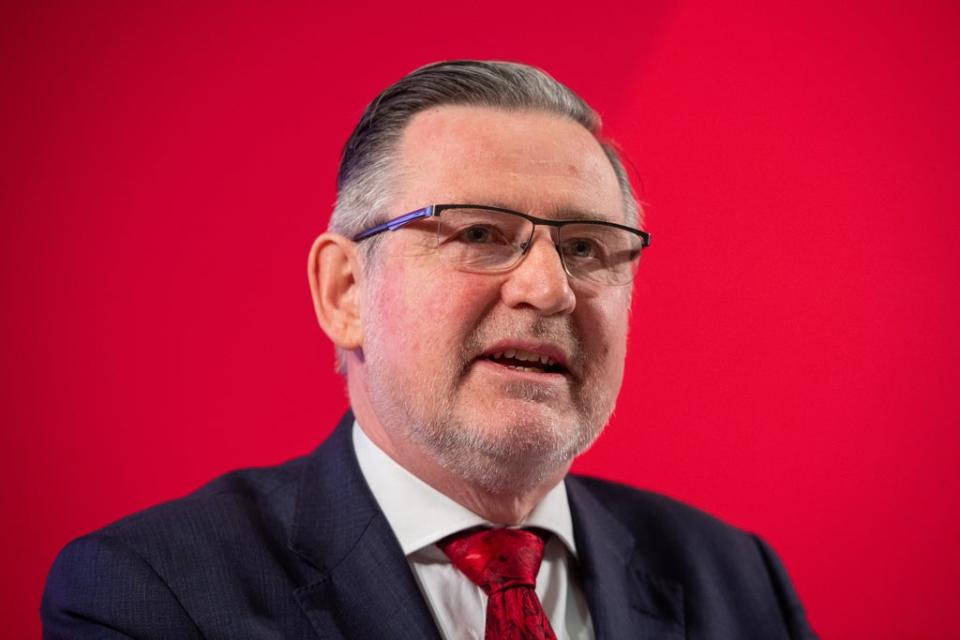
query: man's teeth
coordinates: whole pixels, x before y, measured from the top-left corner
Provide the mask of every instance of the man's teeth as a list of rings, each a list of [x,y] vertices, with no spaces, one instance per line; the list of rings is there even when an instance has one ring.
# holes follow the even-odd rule
[[[545,355],[537,354],[520,350],[509,349],[505,351],[492,354],[490,357],[495,360],[503,358],[513,359],[521,361],[538,362],[545,366],[552,366],[557,364],[555,360]]]

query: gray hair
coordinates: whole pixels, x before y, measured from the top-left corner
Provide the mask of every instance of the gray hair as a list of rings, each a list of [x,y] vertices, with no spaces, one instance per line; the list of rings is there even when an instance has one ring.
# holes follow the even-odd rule
[[[601,138],[601,118],[578,95],[540,69],[520,63],[461,60],[434,63],[415,70],[379,94],[368,106],[344,147],[337,179],[337,200],[329,225],[329,230],[349,238],[365,229],[385,221],[388,214],[397,215],[405,212],[388,212],[397,146],[405,128],[414,115],[429,108],[446,105],[460,105],[490,107],[508,110],[532,110],[553,113],[570,118],[588,130],[600,143],[614,170],[622,192],[627,222],[635,224],[641,220],[642,212],[618,152],[611,143]],[[363,256],[368,259],[377,238],[364,242]]]

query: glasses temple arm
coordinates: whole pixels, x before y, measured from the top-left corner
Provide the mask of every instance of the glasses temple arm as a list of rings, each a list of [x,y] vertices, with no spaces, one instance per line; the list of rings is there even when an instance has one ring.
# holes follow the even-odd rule
[[[434,215],[434,205],[428,206],[411,212],[370,228],[353,236],[352,240],[356,242],[378,234],[388,230],[393,231],[415,220],[428,217]]]

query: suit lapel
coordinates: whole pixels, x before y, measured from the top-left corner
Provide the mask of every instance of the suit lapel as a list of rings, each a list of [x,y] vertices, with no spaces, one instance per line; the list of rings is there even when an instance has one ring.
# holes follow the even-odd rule
[[[351,435],[352,414],[348,413],[335,431],[309,460],[300,482],[290,547],[317,570],[316,579],[295,591],[295,596],[320,638],[388,638],[407,639],[440,638],[434,622],[397,540],[364,481],[353,450]]]
[[[685,637],[682,586],[674,582],[651,574],[645,570],[643,561],[636,549],[636,538],[594,496],[581,480],[571,476],[566,481],[584,587],[597,640],[611,640],[628,637],[640,640],[681,639]]]

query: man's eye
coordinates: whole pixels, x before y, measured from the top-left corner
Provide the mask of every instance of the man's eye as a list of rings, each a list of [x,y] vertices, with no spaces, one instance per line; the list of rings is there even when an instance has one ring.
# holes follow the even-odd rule
[[[472,244],[483,244],[501,241],[501,236],[495,229],[486,226],[474,225],[461,230],[458,237],[461,241]]]
[[[595,241],[588,239],[574,239],[568,241],[565,246],[565,254],[569,257],[581,259],[598,258],[603,255],[602,248]]]

